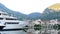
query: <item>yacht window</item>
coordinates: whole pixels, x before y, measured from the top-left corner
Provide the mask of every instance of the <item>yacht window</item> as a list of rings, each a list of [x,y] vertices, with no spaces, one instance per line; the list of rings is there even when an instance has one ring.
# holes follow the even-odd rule
[[[6,24],[19,24],[19,22],[6,22]]]
[[[1,12],[0,14],[1,16]]]
[[[16,19],[10,18],[6,18],[6,20],[18,20]]]
[[[9,15],[7,14],[2,14],[5,15]]]
[[[0,20],[3,20],[3,18],[0,18]]]

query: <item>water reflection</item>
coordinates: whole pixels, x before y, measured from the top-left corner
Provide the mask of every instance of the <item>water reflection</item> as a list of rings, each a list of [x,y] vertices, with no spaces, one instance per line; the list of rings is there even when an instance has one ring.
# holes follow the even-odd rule
[[[60,30],[49,28],[43,28],[39,30],[35,30],[31,28],[31,29],[26,30],[26,34],[60,34]]]
[[[46,28],[42,28],[39,30],[35,30],[34,28],[30,28],[25,31],[23,30],[13,31],[2,31],[4,32],[0,31],[0,33],[5,34],[3,33],[10,34],[60,34],[60,30],[54,29],[50,28],[52,29]]]
[[[28,32],[25,33],[29,34],[60,34],[60,30],[46,30],[48,31],[44,30],[36,30],[38,31]]]

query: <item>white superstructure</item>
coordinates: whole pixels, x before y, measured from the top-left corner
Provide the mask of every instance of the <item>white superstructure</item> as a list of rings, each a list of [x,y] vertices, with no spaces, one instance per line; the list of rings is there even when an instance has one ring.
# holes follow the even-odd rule
[[[23,21],[21,21],[17,20],[17,18],[12,16],[9,16],[8,13],[1,11],[0,12],[0,26],[4,26],[3,30],[4,29],[18,29],[24,27],[22,26],[23,24],[22,25]]]

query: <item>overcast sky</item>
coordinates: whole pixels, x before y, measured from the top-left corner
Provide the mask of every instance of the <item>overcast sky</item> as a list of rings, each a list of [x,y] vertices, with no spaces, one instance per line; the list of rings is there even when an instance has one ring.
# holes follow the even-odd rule
[[[56,3],[60,3],[60,0],[0,0],[0,3],[4,4],[6,7],[12,10],[20,12],[25,14],[29,14],[33,12],[38,12],[42,13],[44,10],[46,8],[51,5]]]

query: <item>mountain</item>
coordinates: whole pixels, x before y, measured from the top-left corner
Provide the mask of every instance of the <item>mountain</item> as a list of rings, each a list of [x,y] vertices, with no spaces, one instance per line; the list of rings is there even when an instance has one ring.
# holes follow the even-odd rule
[[[55,4],[51,6],[50,6],[47,8],[45,10],[42,15],[42,18],[40,19],[45,20],[49,20],[56,19],[60,20],[60,4]]]
[[[0,10],[7,12],[8,14],[18,18],[20,20],[26,20],[24,19],[31,20],[35,20],[40,19],[41,15],[41,13],[35,12],[28,15],[15,11],[8,9],[7,7],[0,3]]]
[[[41,15],[41,13],[35,12],[33,13],[32,13],[28,15],[28,19],[33,20],[35,20],[40,19]]]
[[[13,16],[17,17],[17,18],[22,20],[26,18],[24,17],[28,16],[24,14],[19,12],[8,9],[7,7],[0,3],[0,10],[7,12],[9,15],[13,15]]]

